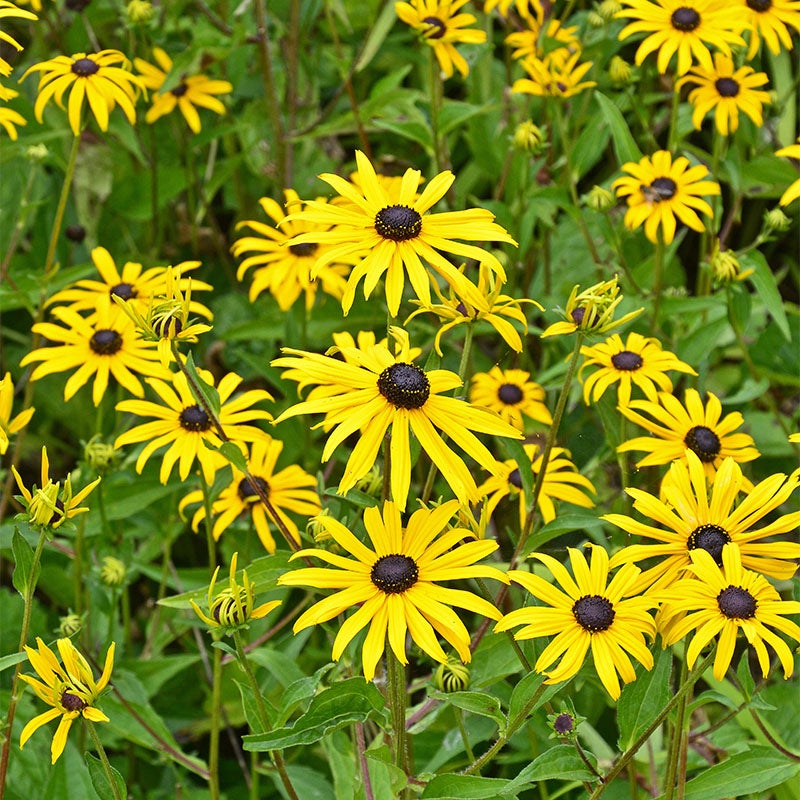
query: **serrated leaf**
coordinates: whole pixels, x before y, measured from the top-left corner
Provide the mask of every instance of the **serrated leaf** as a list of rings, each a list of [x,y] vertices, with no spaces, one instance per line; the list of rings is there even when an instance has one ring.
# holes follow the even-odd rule
[[[507,790],[511,782],[507,780],[466,775],[445,774],[437,776],[428,783],[421,796],[422,800],[492,800],[496,798],[516,798],[516,792]]]
[[[35,584],[41,571],[38,563],[34,572],[33,568],[34,550],[27,541],[20,533],[16,526],[12,538],[12,552],[15,564],[12,580],[13,585],[21,595],[25,597],[32,583]]]
[[[749,278],[755,287],[759,297],[762,301],[786,340],[791,341],[792,337],[782,298],[773,274],[763,255],[757,249],[740,256],[740,264],[743,269],[753,269],[753,273]]]
[[[539,689],[544,680],[544,676],[535,672],[531,672],[526,675],[514,686],[509,703],[508,718],[510,722],[514,722],[525,706]]]
[[[665,706],[671,695],[670,677],[672,665],[672,650],[659,649],[654,656],[654,668],[648,672],[641,665],[637,667],[637,679],[624,687],[617,704],[617,717],[620,734],[619,745],[622,751],[627,750],[649,726]]]
[[[93,788],[101,798],[108,798],[109,800],[115,796],[112,785],[101,760],[89,752],[85,752],[84,756],[88,769]],[[113,766],[109,765],[112,778],[117,790],[117,796],[124,798],[127,797],[127,788],[124,780],[122,776]]]
[[[594,97],[599,105],[604,119],[610,130],[614,151],[621,167],[625,162],[637,162],[642,158],[642,154],[621,112],[611,99],[599,92],[595,92]]]

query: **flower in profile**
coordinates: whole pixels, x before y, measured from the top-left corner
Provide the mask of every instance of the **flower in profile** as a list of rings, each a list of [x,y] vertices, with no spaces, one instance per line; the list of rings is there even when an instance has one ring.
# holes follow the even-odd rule
[[[690,68],[694,59],[708,71],[714,69],[709,46],[729,55],[731,44],[743,45],[744,41],[738,32],[742,27],[740,5],[719,0],[621,0],[626,7],[617,13],[617,17],[634,19],[619,34],[620,41],[638,33],[648,34],[638,47],[635,59],[636,65],[641,65],[649,54],[658,51],[657,68],[660,73],[665,73],[673,56],[677,53],[677,75],[684,75]]]
[[[10,139],[15,142],[18,138],[18,134],[15,126],[25,126],[28,122],[20,113],[13,109],[2,105],[0,108],[0,124],[5,130]],[[4,103],[17,97],[19,93],[5,87],[0,84],[0,102]]]
[[[498,413],[501,417],[520,431],[524,430],[523,415],[546,425],[552,424],[552,418],[544,402],[545,394],[544,389],[538,384],[529,380],[530,373],[517,369],[501,370],[496,364],[486,373],[477,373],[472,377],[469,399],[473,405],[489,409]]]
[[[35,409],[31,407],[22,411],[12,419],[12,406],[14,394],[14,387],[10,373],[8,371],[0,382],[0,455],[6,454],[9,443],[9,437],[25,427],[31,419]]]
[[[697,85],[689,94],[688,100],[694,105],[692,120],[696,129],[700,129],[705,116],[713,109],[717,129],[724,137],[737,131],[740,109],[759,127],[763,124],[762,105],[771,101],[769,93],[758,88],[768,83],[768,76],[746,65],[735,70],[732,56],[718,52],[714,54],[714,68],[709,70],[701,66],[694,67],[675,85],[679,88],[688,83]]]
[[[249,578],[246,569],[242,571],[241,584],[236,580],[236,572],[238,553],[234,553],[231,560],[228,585],[215,593],[216,582],[220,567],[216,568],[208,588],[207,597],[208,615],[204,612],[196,602],[190,599],[190,604],[199,618],[208,625],[210,631],[228,634],[238,629],[246,627],[251,620],[261,619],[281,604],[281,601],[272,601],[255,606],[255,586]]]
[[[545,524],[556,518],[554,499],[591,509],[595,505],[585,492],[595,493],[595,488],[589,479],[579,473],[570,459],[570,452],[564,448],[554,447],[551,451],[537,503],[539,511]],[[502,468],[497,475],[490,477],[478,488],[479,494],[487,496],[486,507],[488,515],[492,515],[503,498],[517,499],[518,505],[520,530],[524,525],[528,509],[518,464],[514,459],[502,462]],[[531,462],[532,474],[536,477],[541,471],[543,456],[535,444],[524,445],[524,450]]]
[[[10,467],[22,496],[21,499],[26,509],[28,520],[32,526],[58,528],[68,519],[89,511],[88,507],[81,507],[80,504],[100,481],[99,477],[73,496],[71,476],[67,476],[62,487],[60,482],[52,482],[49,473],[49,461],[46,446],[42,446],[40,471],[41,487],[35,485],[29,490],[25,485],[15,466]]]
[[[547,147],[547,137],[545,132],[530,120],[524,120],[515,127],[513,138],[514,147],[537,156]]]
[[[59,638],[56,643],[61,662],[47,645],[37,636],[37,650],[25,645],[28,660],[40,678],[23,674],[19,677],[32,687],[37,696],[52,708],[29,721],[22,730],[20,740],[21,749],[38,728],[57,718],[62,717],[51,743],[51,763],[55,763],[64,751],[69,731],[74,720],[81,717],[93,723],[110,721],[108,717],[96,706],[99,696],[108,684],[113,666],[115,643],[111,643],[107,651],[103,670],[100,678],[96,682],[91,668],[85,659],[68,638]]]
[[[319,426],[333,429],[323,450],[322,460],[326,461],[348,436],[360,430],[360,436],[347,462],[337,491],[344,495],[373,465],[385,435],[390,428],[391,496],[401,510],[406,508],[412,468],[410,432],[412,432],[462,503],[480,500],[474,478],[466,465],[445,442],[437,428],[486,469],[494,472],[499,465],[473,432],[520,439],[522,435],[492,412],[474,407],[464,401],[442,394],[463,385],[456,373],[445,370],[426,371],[416,365],[410,357],[408,335],[404,330],[394,327],[389,330],[399,347],[395,355],[386,346],[376,345],[366,350],[340,348],[344,361],[315,353],[283,348],[287,355],[271,362],[273,366],[286,367],[283,378],[298,381],[301,386],[317,384],[306,400],[286,409],[275,422],[306,413],[323,413],[327,416]]]
[[[147,442],[136,460],[136,471],[140,474],[149,457],[162,446],[170,445],[163,456],[159,481],[166,483],[174,466],[178,462],[181,481],[186,479],[193,464],[197,459],[205,482],[211,486],[220,458],[213,448],[218,448],[223,442],[211,416],[198,402],[190,388],[185,374],[181,372],[173,376],[171,383],[152,377],[146,381],[161,399],[162,403],[140,400],[125,400],[116,405],[117,410],[155,419],[132,428],[119,436],[114,443],[115,448],[139,442]],[[270,412],[252,408],[257,403],[274,399],[264,390],[248,390],[234,397],[234,393],[243,379],[234,373],[227,373],[216,388],[220,404],[217,416],[221,428],[228,440],[235,442],[267,441],[270,437],[264,431],[247,423],[257,420],[272,420]],[[214,387],[213,375],[200,369],[197,373],[212,391]]]
[[[543,58],[528,56],[520,62],[529,77],[516,80],[512,86],[512,92],[531,94],[537,96],[568,98],[596,85],[596,81],[582,81],[594,62],[580,62],[581,51],[573,52],[566,48],[559,48]]]
[[[565,319],[551,325],[541,334],[542,338],[573,333],[578,330],[594,333],[608,333],[632,320],[642,312],[643,308],[628,313],[619,318],[615,318],[615,314],[623,299],[616,275],[611,280],[599,283],[581,291],[579,285],[574,285],[566,304]]]
[[[653,658],[644,636],[654,637],[656,628],[649,610],[658,602],[651,596],[632,596],[632,587],[639,573],[638,567],[628,564],[623,566],[609,582],[609,556],[602,547],[591,545],[591,565],[579,549],[568,548],[574,579],[562,564],[549,555],[534,553],[532,557],[546,565],[561,586],[561,591],[542,578],[529,572],[514,570],[508,571],[508,577],[548,605],[517,609],[506,614],[495,627],[495,631],[506,631],[518,625],[525,626],[514,634],[516,639],[521,640],[557,634],[540,655],[534,666],[536,671],[547,675],[546,683],[552,684],[568,680],[580,670],[590,649],[595,669],[605,689],[613,699],[617,699],[621,692],[618,676],[627,684],[637,678],[628,653],[649,670],[653,668]],[[560,657],[560,661],[554,669],[547,671]]]
[[[457,43],[478,44],[486,41],[486,32],[477,28],[468,28],[477,21],[473,14],[459,13],[468,0],[410,0],[410,2],[395,2],[395,10],[399,18],[417,31],[423,40],[432,47],[440,67],[446,78],[452,77],[455,67],[463,77],[467,76],[469,69],[467,62],[454,45]]]
[[[365,678],[372,681],[387,640],[397,659],[407,665],[406,634],[429,656],[440,663],[447,663],[447,656],[436,637],[437,633],[454,648],[464,664],[471,660],[469,632],[452,607],[462,608],[498,621],[500,613],[492,604],[469,591],[440,586],[441,581],[491,578],[507,583],[505,575],[495,567],[475,564],[498,548],[494,540],[475,540],[470,532],[461,528],[446,529],[459,504],[455,499],[432,509],[419,509],[413,513],[404,528],[399,508],[391,501],[384,502],[382,510],[372,506],[364,511],[363,521],[373,549],[363,543],[347,528],[332,517],[319,517],[320,523],[349,558],[316,549],[301,550],[291,558],[315,556],[339,569],[308,568],[282,574],[278,584],[341,590],[311,606],[294,624],[294,632],[328,621],[354,606],[360,606],[341,626],[334,640],[332,658],[337,661],[355,635],[369,624],[362,650],[362,661]]]
[[[68,307],[57,307],[52,313],[63,325],[45,322],[35,324],[31,330],[56,344],[39,348],[26,355],[20,362],[21,367],[39,361],[29,378],[34,381],[51,374],[74,370],[64,386],[64,400],[68,402],[93,375],[92,400],[96,407],[106,393],[110,376],[134,396],[143,397],[144,390],[137,375],[168,378],[170,373],[159,363],[157,350],[153,344],[139,339],[133,325],[121,315],[113,313],[107,296],[99,305],[93,320],[86,319]]]
[[[765,643],[774,649],[783,668],[784,678],[788,679],[793,672],[794,660],[791,649],[771,628],[800,642],[800,627],[785,616],[800,613],[800,601],[784,601],[764,576],[744,569],[738,545],[729,542],[722,550],[722,566],[718,565],[709,553],[702,549],[693,550],[690,555],[692,564],[686,568],[694,575],[679,580],[661,594],[660,629],[664,646],[672,645],[694,630],[695,634],[686,651],[687,665],[691,668],[705,645],[719,635],[712,673],[717,680],[722,680],[732,660],[737,637],[740,629],[755,651],[764,677],[770,672],[770,660]]]
[[[287,215],[295,215],[303,211],[304,205],[294,190],[287,188],[284,192],[288,214],[271,198],[264,197],[259,200],[260,207],[276,224],[272,226],[255,220],[246,220],[237,224],[236,228],[248,227],[256,234],[239,238],[232,244],[231,251],[236,258],[246,253],[253,253],[242,261],[237,273],[237,279],[241,281],[249,269],[255,267],[249,293],[251,304],[264,290],[271,293],[282,311],[288,311],[300,296],[304,295],[306,311],[312,309],[318,285],[328,294],[341,301],[347,284],[346,280],[352,258],[344,262],[329,262],[316,271],[316,278],[312,280],[311,273],[316,261],[332,249],[332,245],[319,245],[315,243],[287,244],[293,237],[309,231],[329,230],[331,226],[321,226],[305,222],[298,218],[287,219]],[[316,203],[326,203],[325,198],[318,197]]]
[[[745,0],[744,4],[738,5],[735,10],[741,15],[745,30],[749,32],[749,45],[746,60],[751,61],[759,50],[763,40],[773,54],[779,54],[782,45],[787,51],[793,48],[792,35],[789,28],[794,28],[796,32],[800,32],[800,0]]]
[[[645,234],[652,243],[657,243],[659,227],[664,244],[672,243],[676,230],[676,218],[689,227],[702,233],[704,226],[696,211],[713,218],[713,209],[701,195],[720,195],[719,183],[701,180],[710,173],[702,163],[691,167],[688,158],[681,156],[673,161],[670,153],[664,150],[655,152],[652,157],[644,156],[640,162],[628,162],[622,166],[622,170],[630,174],[616,180],[612,185],[619,197],[626,197],[628,207],[624,220],[625,226],[631,231],[643,225]]]
[[[780,199],[780,205],[784,206],[788,205],[800,196],[800,178],[798,178],[784,192]],[[796,144],[780,149],[774,153],[779,156],[800,160],[800,137],[798,137]]]
[[[54,98],[58,106],[63,108],[63,96],[69,87],[68,115],[70,126],[76,137],[82,129],[82,109],[86,99],[101,131],[106,132],[110,113],[118,104],[132,125],[135,121],[135,104],[143,84],[129,69],[130,64],[124,54],[115,49],[106,49],[94,54],[78,53],[70,57],[61,56],[33,65],[23,74],[22,79],[34,71],[41,72],[37,97],[34,107],[35,118],[41,123],[44,108],[50,99]]]
[[[742,270],[740,263],[734,251],[722,249],[718,238],[714,243],[709,261],[709,266],[712,274],[716,282],[720,284],[725,284],[735,282],[740,282],[752,275],[755,269]]]
[[[661,498],[631,487],[625,491],[634,499],[633,507],[654,523],[643,523],[622,514],[609,514],[602,517],[626,532],[655,542],[627,546],[613,556],[612,567],[624,563],[636,563],[650,557],[661,558],[659,563],[642,573],[640,583],[643,588],[652,585],[653,591],[669,586],[681,575],[681,570],[691,564],[690,553],[702,548],[722,567],[722,549],[729,541],[737,545],[745,567],[778,579],[790,579],[798,566],[791,560],[800,558],[800,543],[763,540],[768,537],[792,532],[800,523],[800,511],[795,511],[756,527],[768,514],[775,511],[791,497],[800,485],[800,471],[788,477],[780,473],[769,476],[750,489],[738,464],[731,457],[724,460],[711,487],[707,485],[707,477],[701,461],[692,451],[686,451],[686,462],[674,461],[662,485]]]
[[[140,82],[148,89],[153,91],[152,104],[145,117],[145,121],[150,124],[178,108],[194,134],[201,132],[201,121],[196,107],[205,108],[223,116],[227,110],[217,95],[232,93],[233,87],[229,81],[209,79],[205,75],[181,76],[177,84],[167,91],[162,91],[168,74],[173,69],[173,61],[161,47],[153,47],[153,54],[158,66],[152,64],[140,58],[134,58],[134,64],[139,73]]]
[[[7,18],[13,18],[29,20],[38,20],[36,14],[26,10],[18,8],[16,5],[8,0],[0,0],[0,20]],[[0,42],[4,42],[18,51],[23,49],[22,45],[8,33],[0,29]],[[11,74],[12,68],[10,64],[0,56],[0,76],[6,77]]]
[[[583,396],[586,404],[599,400],[611,385],[618,383],[618,403],[623,406],[629,404],[632,385],[637,385],[651,402],[657,402],[657,389],[671,393],[673,388],[670,378],[665,374],[668,369],[693,375],[697,374],[691,366],[680,360],[671,352],[662,350],[659,340],[631,332],[624,343],[619,334],[612,334],[605,342],[592,346],[582,346],[581,353],[585,358],[579,372],[579,377],[587,367],[600,366],[584,381]]]
[[[125,584],[127,572],[127,567],[123,561],[113,556],[105,556],[102,561],[102,566],[100,570],[100,578],[103,583],[110,587],[119,587]]]
[[[254,442],[247,460],[248,469],[253,479],[267,495],[273,508],[296,542],[301,542],[297,525],[286,511],[308,518],[315,516],[321,512],[321,504],[316,489],[316,479],[295,464],[276,472],[276,464],[284,445],[282,441],[269,438]],[[237,518],[247,514],[251,515],[261,543],[269,553],[275,553],[276,545],[270,527],[275,525],[246,475],[232,464],[232,481],[224,488],[212,507],[212,512],[216,517],[212,531],[214,539],[218,540]],[[202,492],[198,490],[187,494],[180,502],[179,509],[182,514],[185,507],[194,503],[201,503],[191,520],[192,528],[196,533],[205,517]]]
[[[448,331],[462,324],[472,324],[479,321],[485,321],[496,330],[512,350],[521,353],[523,346],[521,337],[509,320],[519,323],[527,334],[527,321],[522,308],[522,304],[529,303],[543,310],[539,303],[531,299],[516,299],[501,293],[503,283],[491,273],[485,265],[481,264],[479,268],[479,278],[477,286],[477,294],[471,294],[469,300],[462,299],[452,286],[448,289],[447,297],[440,289],[437,283],[432,284],[440,302],[426,304],[418,300],[411,300],[420,307],[408,317],[407,322],[421,313],[434,313],[440,320],[434,340],[435,351],[441,356],[441,338]]]
[[[431,278],[423,265],[422,259],[468,300],[479,306],[483,298],[475,287],[440,251],[484,263],[504,280],[505,276],[502,266],[496,257],[481,247],[461,243],[454,240],[516,243],[488,210],[476,209],[439,213],[426,213],[448,192],[456,177],[447,170],[429,181],[420,195],[416,194],[421,178],[419,170],[408,169],[403,176],[399,190],[389,191],[377,179],[374,169],[365,155],[357,150],[356,157],[362,189],[336,175],[323,173],[320,177],[351,203],[345,205],[308,201],[305,209],[297,218],[320,229],[300,234],[289,241],[295,245],[311,243],[333,245],[317,258],[312,277],[325,265],[356,255],[363,258],[350,275],[342,302],[344,313],[348,313],[352,305],[357,284],[364,278],[364,297],[369,297],[382,276],[386,272],[386,296],[390,314],[397,316],[405,283],[405,271],[418,298],[429,305]]]
[[[708,392],[705,407],[697,389],[688,389],[684,396],[684,404],[671,394],[659,391],[657,402],[646,400],[634,400],[619,409],[624,416],[650,432],[653,436],[637,437],[618,446],[618,452],[644,451],[648,454],[636,463],[637,467],[668,464],[676,460],[686,461],[686,449],[692,451],[704,465],[705,472],[711,482],[725,458],[730,457],[740,464],[755,459],[760,455],[750,435],[735,432],[744,422],[741,412],[732,412],[722,417],[722,404],[714,393]]]

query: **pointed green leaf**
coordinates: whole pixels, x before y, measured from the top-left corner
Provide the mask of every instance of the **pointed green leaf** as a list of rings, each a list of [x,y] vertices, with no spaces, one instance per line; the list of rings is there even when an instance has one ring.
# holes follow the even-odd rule
[[[614,151],[621,167],[625,162],[637,162],[642,158],[642,154],[621,112],[611,99],[599,92],[595,92],[594,97],[599,105],[604,119],[610,130]]]
[[[12,578],[13,585],[21,595],[25,598],[32,581],[35,585],[40,573],[40,566],[36,567],[35,572],[32,576],[34,552],[27,540],[20,534],[19,530],[15,526],[12,538],[12,551],[15,563],[15,567]]]
[[[637,664],[637,679],[624,687],[617,704],[617,717],[620,734],[619,746],[622,751],[626,751],[647,728],[665,706],[672,694],[670,679],[672,663],[672,650],[659,649],[655,654],[653,669],[649,672]]]
[[[89,752],[85,752],[84,756],[89,772],[93,788],[101,798],[114,798],[115,795],[108,775],[100,759]],[[123,798],[127,797],[127,788],[124,780],[122,776],[113,766],[109,765],[111,775],[116,786],[118,796]]]

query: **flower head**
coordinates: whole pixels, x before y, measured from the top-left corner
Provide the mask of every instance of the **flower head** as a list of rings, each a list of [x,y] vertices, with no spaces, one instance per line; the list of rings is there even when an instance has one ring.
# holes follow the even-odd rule
[[[501,614],[492,604],[468,591],[439,586],[439,581],[491,578],[506,582],[504,574],[495,567],[475,564],[498,548],[493,540],[474,540],[470,532],[460,528],[446,529],[459,504],[452,500],[433,509],[419,509],[413,513],[404,528],[397,504],[387,501],[381,510],[373,506],[364,511],[363,521],[373,549],[363,543],[341,523],[330,517],[319,517],[319,522],[351,559],[314,548],[293,554],[292,559],[310,556],[319,558],[339,569],[305,568],[284,574],[278,579],[280,585],[303,586],[340,590],[309,608],[294,624],[295,633],[310,626],[328,621],[355,605],[359,608],[342,624],[334,641],[332,657],[337,661],[355,635],[369,624],[362,650],[364,677],[371,681],[387,640],[397,659],[407,665],[406,634],[429,656],[442,664],[448,659],[437,638],[437,633],[454,648],[463,662],[470,662],[469,633],[452,606],[465,609],[496,620]]]
[[[716,239],[714,243],[709,261],[709,267],[716,282],[720,284],[724,284],[743,281],[753,273],[754,269],[742,270],[740,263],[734,251],[721,249],[719,239]]]
[[[5,87],[0,84],[0,102],[4,103],[0,107],[0,124],[5,130],[10,139],[15,142],[18,138],[18,134],[15,126],[23,126],[27,124],[27,120],[16,110],[6,107],[5,103],[17,97],[19,93]]]
[[[566,48],[560,48],[542,58],[528,56],[520,62],[529,77],[516,80],[512,86],[512,92],[543,96],[568,98],[596,85],[595,81],[582,81],[594,62],[580,62],[581,51],[571,52]]]
[[[495,631],[504,631],[519,625],[525,626],[514,634],[517,640],[556,635],[535,662],[535,671],[547,674],[547,683],[558,683],[569,679],[579,671],[590,649],[595,669],[605,689],[614,700],[621,694],[618,675],[626,684],[636,679],[629,653],[649,671],[653,666],[653,657],[645,640],[645,635],[655,636],[655,624],[649,611],[657,602],[649,596],[632,596],[631,588],[639,572],[633,565],[624,565],[609,583],[609,556],[603,548],[591,544],[591,565],[579,549],[568,548],[574,579],[562,564],[548,555],[535,553],[532,557],[544,563],[561,586],[561,591],[536,574],[511,569],[507,576],[547,605],[517,609],[506,614],[495,627]],[[554,669],[546,672],[560,657],[560,662]]]
[[[696,211],[713,218],[713,209],[701,195],[720,195],[720,188],[718,182],[701,180],[708,175],[708,170],[702,163],[691,167],[688,158],[681,156],[674,160],[668,151],[657,151],[652,157],[644,156],[639,163],[629,162],[623,165],[622,170],[630,174],[617,179],[612,185],[618,196],[627,198],[628,208],[623,222],[628,229],[633,230],[644,224],[645,235],[653,243],[657,243],[659,227],[664,243],[672,243],[676,229],[676,219],[694,230],[703,232],[704,226]]]
[[[476,373],[472,379],[469,398],[473,405],[493,410],[509,423],[519,430],[524,431],[523,415],[546,425],[552,424],[552,416],[544,403],[545,395],[544,389],[536,383],[529,380],[530,373],[517,369],[502,370],[497,366],[493,366],[488,373]]]
[[[773,54],[778,54],[782,47],[790,51],[793,47],[791,28],[800,33],[800,0],[746,0],[735,7],[737,14],[741,14],[745,30],[749,32],[749,45],[746,57],[747,61],[751,61],[759,50],[763,40]]]
[[[36,14],[26,10],[19,8],[9,0],[0,0],[0,20],[7,18],[13,18],[29,20],[38,20]],[[18,51],[22,50],[23,46],[7,32],[0,30],[0,42],[4,42]],[[6,77],[11,74],[12,69],[11,65],[4,59],[0,57],[0,76]]]
[[[12,406],[14,394],[14,386],[12,382],[10,373],[8,371],[0,382],[0,455],[6,454],[9,443],[9,437],[25,427],[31,419],[35,409],[31,407],[22,411],[12,419]]]
[[[68,115],[70,126],[76,137],[82,129],[82,109],[86,99],[101,131],[107,131],[110,113],[118,104],[132,125],[135,121],[135,105],[139,90],[144,88],[142,82],[128,70],[130,65],[124,54],[115,49],[106,49],[94,54],[78,53],[70,57],[60,56],[34,65],[25,72],[22,78],[35,71],[41,72],[34,112],[36,119],[41,123],[44,108],[50,99],[54,98],[58,106],[63,108],[63,96],[69,87]]]
[[[56,643],[62,663],[47,645],[37,636],[37,649],[25,646],[28,660],[40,679],[21,673],[20,678],[31,686],[38,697],[52,708],[29,721],[23,729],[20,738],[21,748],[38,728],[61,716],[61,720],[52,740],[51,749],[52,764],[56,762],[64,750],[71,725],[79,716],[91,722],[109,722],[108,718],[96,705],[100,695],[108,683],[112,671],[115,647],[113,642],[107,650],[102,676],[95,682],[91,667],[68,638],[59,638]]]

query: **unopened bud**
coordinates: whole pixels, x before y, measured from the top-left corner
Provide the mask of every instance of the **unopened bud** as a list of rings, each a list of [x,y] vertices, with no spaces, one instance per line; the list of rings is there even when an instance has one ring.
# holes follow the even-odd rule
[[[610,61],[608,69],[611,80],[616,84],[627,84],[631,79],[632,73],[632,69],[630,64],[618,55],[614,55]]]
[[[125,564],[121,560],[111,556],[107,556],[103,558],[100,576],[103,583],[111,587],[118,587],[124,585],[127,570]]]
[[[616,200],[613,192],[597,185],[595,185],[590,191],[585,199],[586,205],[593,210],[600,212],[605,212],[612,208],[615,204]]]
[[[519,123],[515,130],[513,140],[515,147],[535,155],[539,153],[544,149],[546,142],[546,138],[544,132],[530,120]]]
[[[83,617],[80,615],[71,612],[60,618],[59,622],[58,633],[60,637],[69,638],[78,633],[83,628]]]
[[[116,452],[113,445],[94,438],[84,445],[84,460],[93,470],[99,474],[105,473],[113,463],[116,456]]]
[[[590,10],[587,15],[587,21],[591,27],[596,28],[601,28],[606,25],[607,21],[597,10]]]
[[[791,227],[791,220],[780,208],[776,207],[764,213],[764,223],[765,233],[778,232],[784,232]]]
[[[622,4],[617,0],[604,0],[597,6],[597,11],[604,19],[609,21],[613,19],[618,12],[622,10]]]
[[[126,16],[129,24],[134,25],[146,23],[150,21],[155,13],[151,2],[147,2],[147,0],[131,0],[126,7]]]
[[[470,675],[469,668],[458,660],[450,656],[446,662],[439,665],[434,674],[434,678],[436,685],[439,690],[447,693],[466,690],[470,682]]]
[[[28,147],[26,151],[26,156],[28,160],[35,163],[43,161],[49,154],[48,148],[43,144],[36,144]]]

